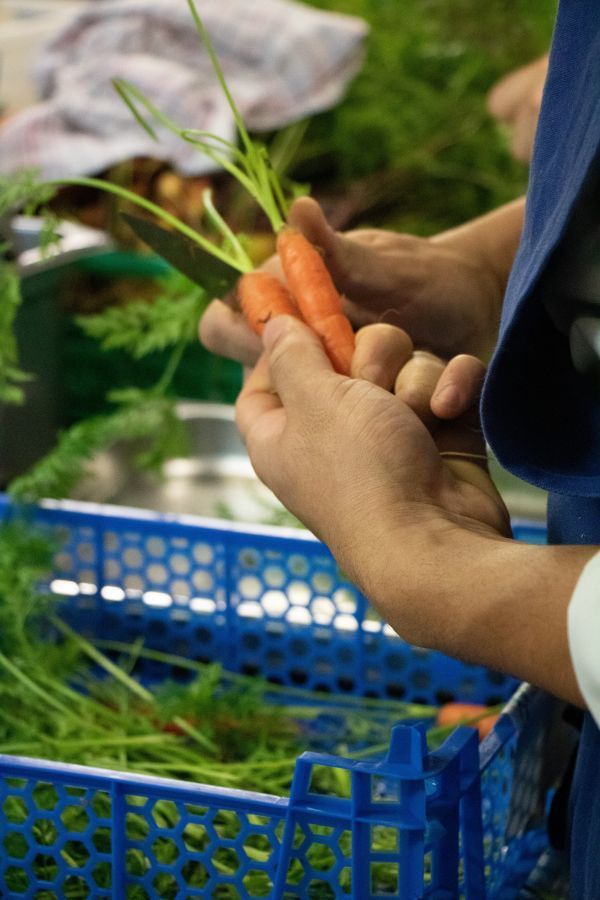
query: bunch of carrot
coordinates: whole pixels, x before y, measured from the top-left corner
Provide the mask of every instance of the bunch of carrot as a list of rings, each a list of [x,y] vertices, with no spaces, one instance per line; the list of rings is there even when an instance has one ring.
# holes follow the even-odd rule
[[[468,725],[474,727],[478,730],[480,740],[484,739],[492,730],[499,718],[499,710],[495,707],[488,707],[480,704],[459,702],[448,702],[440,707],[436,716],[436,726],[451,729],[460,725]]]
[[[342,311],[341,299],[323,259],[318,251],[303,234],[288,226],[279,231],[277,239],[277,251],[288,287],[277,278],[263,271],[254,271],[243,275],[238,284],[238,294],[241,306],[250,326],[257,334],[261,334],[268,320],[276,315],[291,315],[304,321],[320,338],[335,370],[348,376],[354,347],[354,334],[351,324]]]

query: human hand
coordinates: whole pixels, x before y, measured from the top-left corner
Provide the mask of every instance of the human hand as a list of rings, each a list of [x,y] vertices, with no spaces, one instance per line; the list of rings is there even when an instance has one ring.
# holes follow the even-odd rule
[[[548,66],[548,56],[547,55],[513,71],[504,77],[493,87],[488,96],[488,108],[492,116],[509,127],[511,131],[511,152],[516,159],[526,162],[531,160],[537,124]]]
[[[288,221],[321,249],[336,286],[344,296],[345,311],[356,326],[386,320],[407,329],[417,344],[447,358],[460,351],[486,356],[492,348],[495,338],[504,286],[486,260],[473,251],[474,241],[463,243],[462,236],[430,239],[370,229],[341,234],[330,228],[319,205],[311,198],[301,198],[294,203]],[[232,358],[246,365],[254,365],[261,351],[261,341],[250,331],[236,303],[214,300],[205,313],[200,324],[200,338],[206,349]],[[273,257],[264,267],[282,277],[277,259]]]
[[[449,466],[428,426],[409,405],[376,382],[336,375],[316,337],[306,326],[286,316],[270,321],[263,334],[266,350],[243,389],[237,404],[237,422],[258,475],[299,519],[329,546],[343,569],[368,597],[376,598],[392,552],[407,549],[400,569],[406,585],[415,581],[420,551],[427,544],[426,536],[455,529],[469,530],[499,539],[507,534],[507,513],[498,495],[465,475],[464,466],[469,465],[489,481],[486,474],[467,460],[452,459]],[[388,340],[384,367],[388,373],[406,368],[401,360],[408,347],[403,337],[390,352]],[[424,410],[423,397],[405,380],[398,393],[413,396],[412,404]],[[407,607],[408,620],[391,622],[405,635],[416,635],[410,617],[416,610]],[[439,411],[452,408],[440,391],[433,405]],[[362,340],[359,336],[357,353],[360,361]],[[454,468],[457,461],[463,465],[462,474]],[[371,359],[371,351],[362,356]]]
[[[505,532],[510,533],[509,515],[489,474],[487,453],[479,416],[479,403],[486,370],[482,362],[474,356],[462,354],[452,358],[448,363],[428,352],[415,350],[409,336],[402,330],[385,323],[363,327],[356,335],[356,349],[353,357],[351,375],[356,378],[362,378],[392,392],[412,409],[428,429],[445,464],[459,480],[472,484],[497,501],[505,516]]]

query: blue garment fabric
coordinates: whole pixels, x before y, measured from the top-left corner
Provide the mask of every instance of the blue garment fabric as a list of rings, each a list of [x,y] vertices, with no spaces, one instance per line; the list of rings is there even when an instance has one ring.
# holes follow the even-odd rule
[[[505,296],[499,341],[484,387],[482,415],[486,437],[502,465],[518,476],[549,491],[548,527],[550,543],[582,543],[600,545],[600,392],[597,385],[585,379],[572,365],[567,333],[557,327],[544,300],[561,254],[566,252],[563,241],[575,211],[589,189],[595,166],[600,166],[600,0],[560,0],[530,177],[524,230]],[[576,900],[600,899],[600,731],[589,714],[585,715],[570,801],[569,841],[572,897]],[[565,291],[564,304],[575,300]]]
[[[573,208],[583,190],[600,147],[600,0],[562,0],[559,8],[531,170],[523,234],[505,296],[498,347],[491,363],[483,395],[483,414],[486,437],[501,464],[516,475],[547,490],[582,496],[600,496],[600,406],[596,391],[571,365],[568,337],[556,328],[543,302],[542,277],[567,228]]]
[[[569,844],[571,897],[575,900],[595,900],[600,897],[600,731],[589,713],[584,717],[571,790],[569,824]],[[548,541],[554,544],[600,544],[600,498],[581,498],[560,494],[550,494],[548,508]]]

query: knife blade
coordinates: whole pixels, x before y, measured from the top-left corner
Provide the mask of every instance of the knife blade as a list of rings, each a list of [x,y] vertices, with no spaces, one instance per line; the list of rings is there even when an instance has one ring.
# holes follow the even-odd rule
[[[139,238],[168,263],[189,279],[204,288],[211,297],[223,296],[232,288],[241,274],[236,269],[210,254],[185,235],[167,230],[146,219],[126,213],[122,213],[123,218]]]

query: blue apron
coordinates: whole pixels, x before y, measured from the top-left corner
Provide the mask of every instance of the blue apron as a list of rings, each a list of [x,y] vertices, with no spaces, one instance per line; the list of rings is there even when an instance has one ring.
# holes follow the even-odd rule
[[[600,168],[600,0],[560,0],[548,75],[532,163],[524,230],[505,296],[499,342],[487,375],[482,410],[485,435],[501,464],[518,476],[549,491],[548,527],[550,543],[582,543],[600,545],[600,388],[577,371],[572,362],[568,336],[550,313],[546,299],[568,247],[564,240],[574,219],[573,212],[583,201]],[[571,896],[577,900],[600,898],[600,732],[590,715],[585,714],[570,800],[569,844],[571,865]],[[577,301],[564,290],[564,303],[568,314],[568,303]]]

